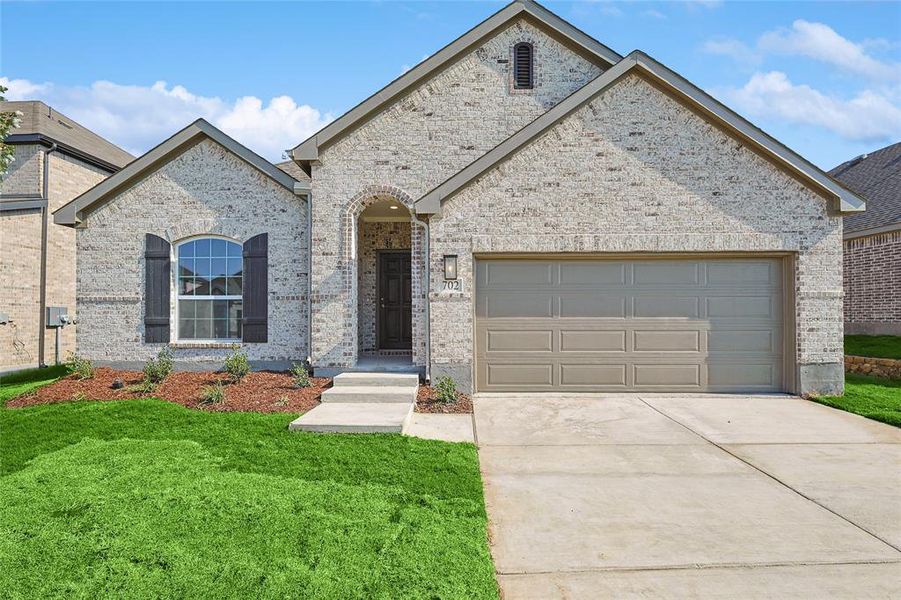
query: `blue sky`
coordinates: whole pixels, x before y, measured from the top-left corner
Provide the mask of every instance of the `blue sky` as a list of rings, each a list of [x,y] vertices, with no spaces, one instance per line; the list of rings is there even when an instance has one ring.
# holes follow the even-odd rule
[[[282,150],[295,144],[503,6],[504,2],[120,2],[30,2],[0,3],[0,77],[10,89],[9,99],[41,99],[134,153],[143,152],[201,115],[270,159],[280,159]],[[901,2],[736,2],[704,0],[664,2],[545,2],[546,6],[621,54],[640,48],[697,84],[818,165],[827,169],[858,154],[901,140]],[[46,50],[35,51],[34,34],[39,31]]]

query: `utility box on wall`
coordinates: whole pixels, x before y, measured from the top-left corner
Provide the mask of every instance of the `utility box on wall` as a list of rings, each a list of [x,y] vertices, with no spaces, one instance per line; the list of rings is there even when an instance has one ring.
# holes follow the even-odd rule
[[[49,328],[60,328],[70,323],[68,316],[67,307],[46,307],[46,326]]]

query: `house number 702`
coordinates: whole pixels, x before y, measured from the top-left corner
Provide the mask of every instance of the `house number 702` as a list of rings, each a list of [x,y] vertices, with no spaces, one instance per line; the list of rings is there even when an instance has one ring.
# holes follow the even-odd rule
[[[443,282],[443,291],[462,291],[461,281],[457,280],[447,280]]]

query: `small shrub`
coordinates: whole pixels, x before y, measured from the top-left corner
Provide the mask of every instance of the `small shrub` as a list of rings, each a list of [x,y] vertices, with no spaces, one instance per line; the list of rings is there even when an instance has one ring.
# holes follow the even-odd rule
[[[131,385],[125,387],[125,391],[135,394],[144,395],[149,395],[155,390],[156,384],[146,379],[145,379],[139,383]]]
[[[225,388],[221,381],[216,381],[215,385],[205,386],[201,391],[201,398],[204,404],[220,404],[224,402],[226,398]]]
[[[88,400],[87,396],[84,392],[80,391],[72,395],[71,400],[73,402],[83,402]]]
[[[65,363],[69,370],[80,380],[89,379],[94,376],[94,368],[93,364],[90,360],[83,358],[72,352],[70,352]]]
[[[288,405],[289,400],[287,396],[281,396],[275,401],[275,405],[279,407],[284,407]]]
[[[173,368],[173,355],[169,348],[163,348],[157,355],[155,359],[150,359],[145,365],[143,370],[145,381],[155,384],[161,383],[171,372]]]
[[[435,386],[435,390],[437,394],[437,398],[439,402],[447,404],[455,403],[458,398],[456,386],[452,378],[443,375],[437,382]]]
[[[306,363],[300,363],[294,362],[290,371],[296,388],[307,388],[312,386],[312,379],[311,381],[309,370]]]
[[[238,382],[249,373],[250,367],[246,353],[241,352],[238,345],[233,345],[231,353],[225,358],[225,370],[233,382]]]

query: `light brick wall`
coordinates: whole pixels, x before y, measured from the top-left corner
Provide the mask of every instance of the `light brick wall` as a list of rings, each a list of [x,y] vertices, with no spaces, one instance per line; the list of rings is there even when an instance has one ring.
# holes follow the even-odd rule
[[[148,360],[164,345],[143,343],[144,237],[149,232],[175,243],[193,236],[211,234],[224,236],[241,243],[260,232],[269,234],[269,288],[268,343],[243,344],[243,348],[256,366],[284,365],[308,357],[307,269],[306,202],[211,140],[203,140],[88,215],[84,227],[77,230],[78,276],[79,352],[91,360],[115,363],[135,363]],[[186,348],[176,342],[174,352],[179,365],[222,363],[228,348]],[[176,340],[175,293],[171,294],[172,340]],[[176,270],[173,265],[173,291]]]
[[[844,244],[844,288],[845,292],[844,313],[846,333],[873,335],[901,335],[901,231],[887,233],[847,240]]]
[[[0,370],[37,365],[39,332],[41,211],[36,209],[0,213],[0,293],[0,310],[10,315],[13,320],[12,325],[0,326]],[[52,216],[48,225],[47,271],[47,306],[65,306],[75,315],[75,231],[52,223]],[[52,212],[106,178],[109,173],[77,159],[55,151],[49,155],[49,208]],[[14,149],[17,157],[7,178],[0,186],[0,194],[42,194],[43,176],[43,148],[36,145],[16,145]],[[63,361],[67,353],[75,350],[76,326],[68,326],[61,331],[60,357]],[[45,332],[45,360],[49,365],[54,361],[55,331],[49,328]]]
[[[313,167],[313,359],[317,367],[348,366],[355,364],[358,347],[356,235],[357,216],[371,198],[385,192],[409,206],[417,198],[470,163],[598,75],[601,70],[521,19],[386,109],[358,129],[320,153],[321,165]],[[422,290],[419,226],[415,226],[413,240],[413,363],[424,364],[424,296]],[[512,47],[519,41],[530,41],[535,49],[536,89],[512,91]]]
[[[431,218],[431,303],[432,378],[449,373],[466,389],[472,384],[473,296],[473,253],[546,252],[711,252],[738,251],[787,252],[797,253],[796,301],[797,347],[802,392],[842,389],[842,220],[827,209],[827,201],[639,77],[631,76],[614,86],[442,205],[442,213]],[[448,293],[440,290],[443,254],[458,254],[462,293]]]
[[[378,270],[377,262],[379,250],[410,250],[412,245],[411,234],[411,224],[407,222],[362,222],[360,226],[358,257],[359,262],[358,277],[358,325],[359,349],[361,353],[378,351],[377,326],[377,313],[379,301],[377,274]]]

